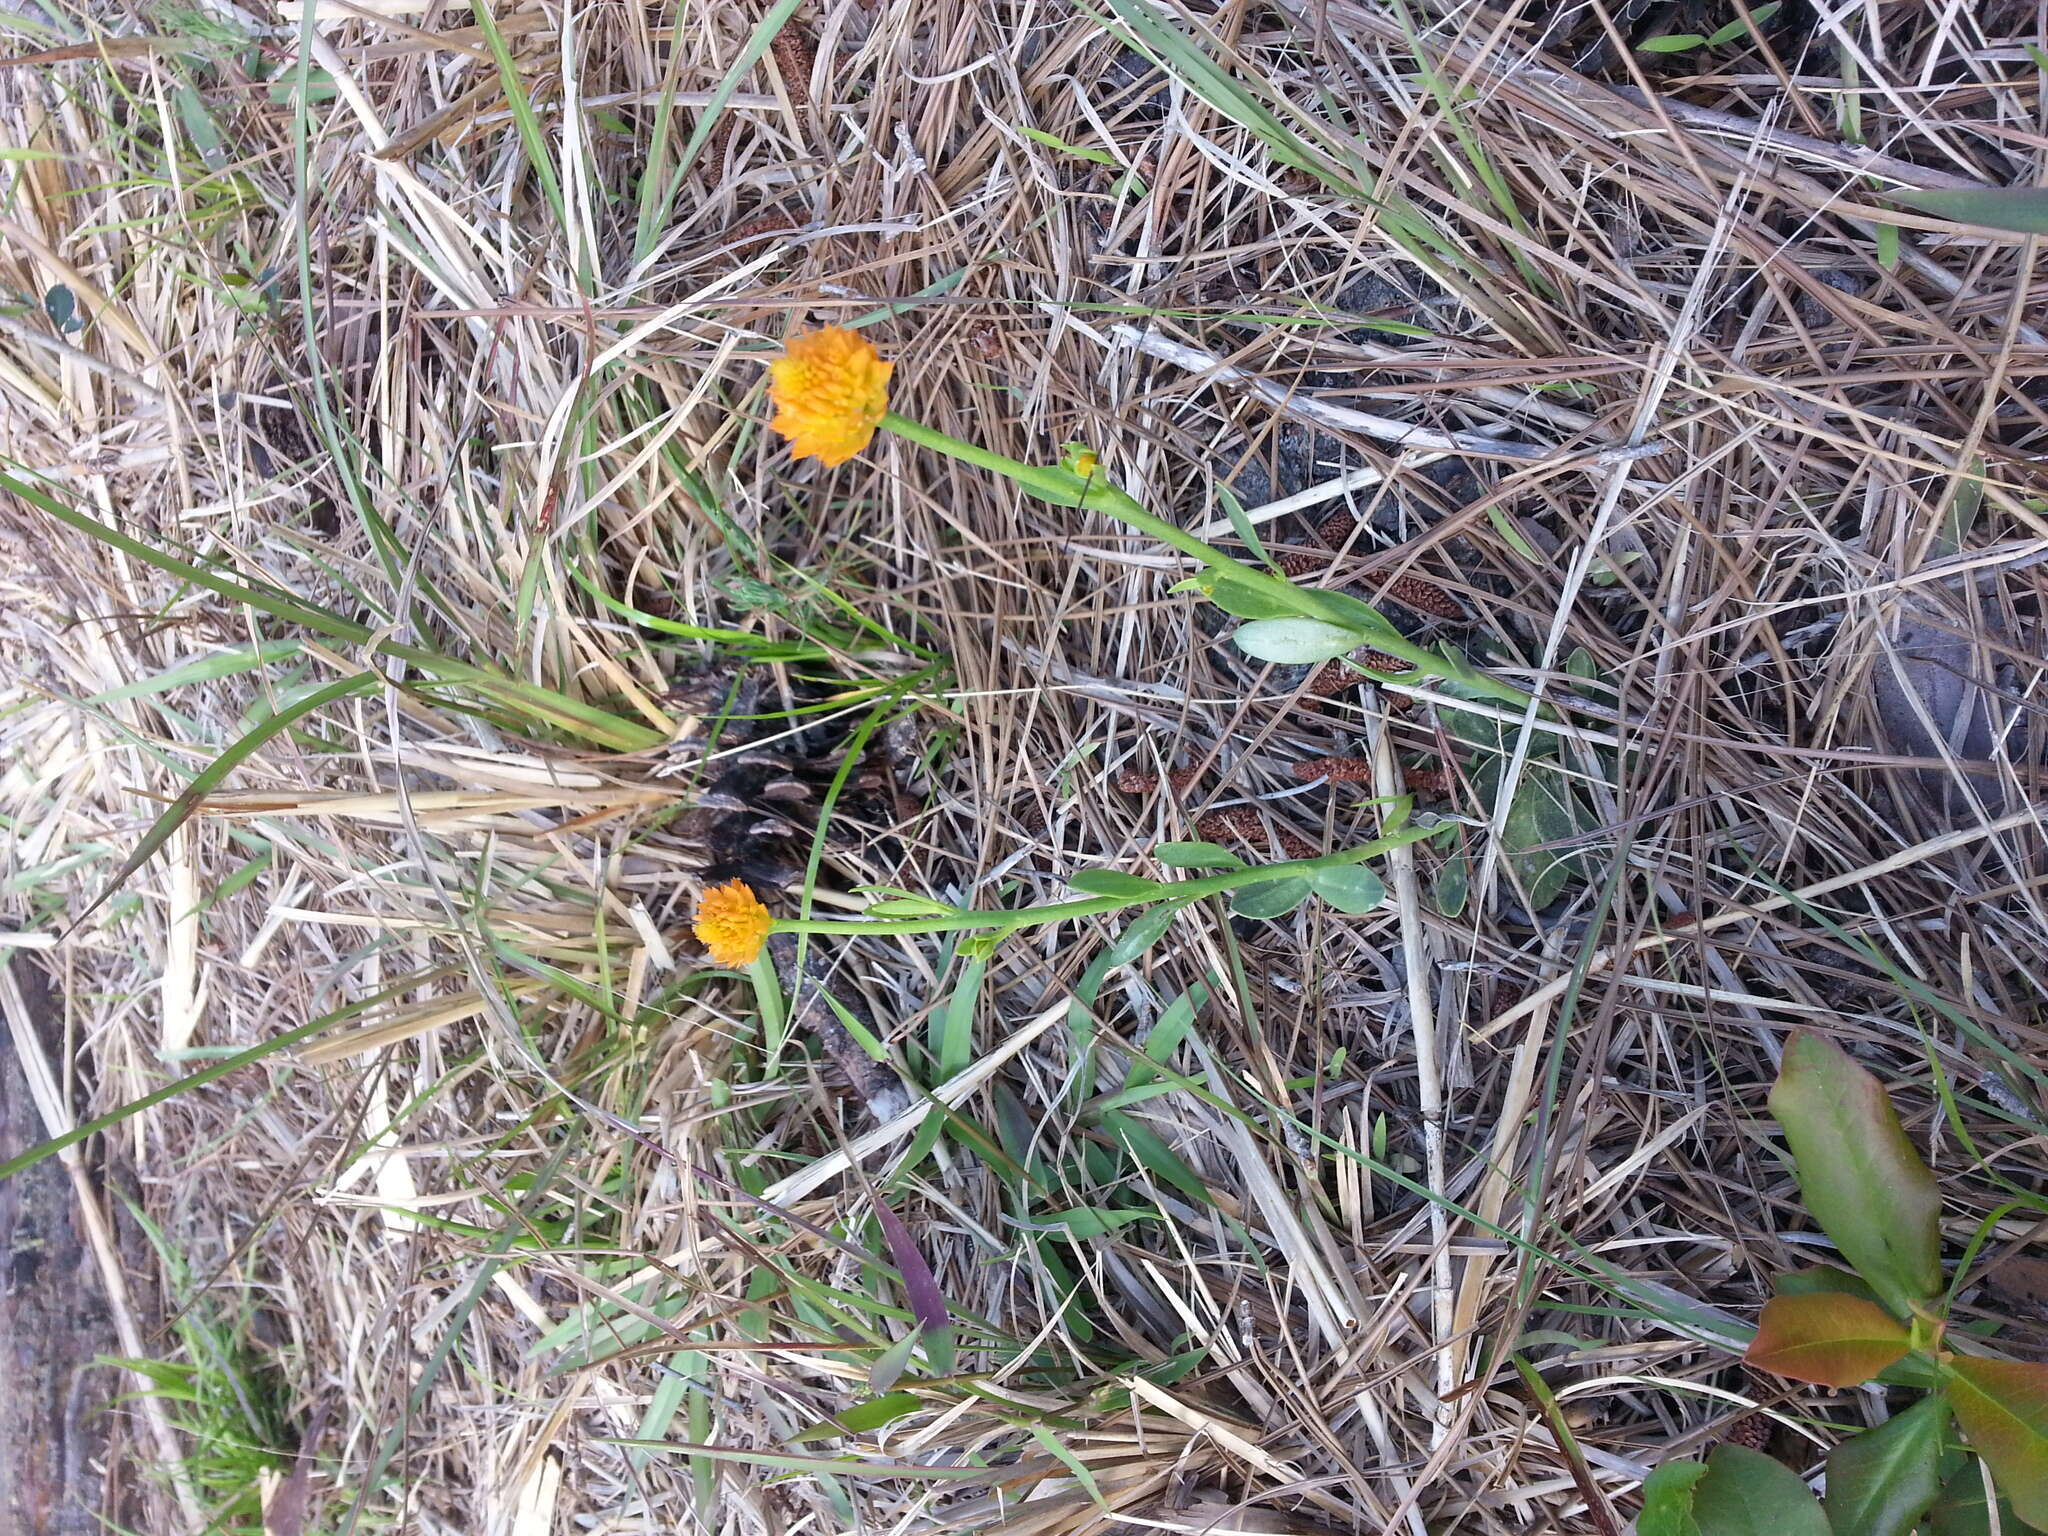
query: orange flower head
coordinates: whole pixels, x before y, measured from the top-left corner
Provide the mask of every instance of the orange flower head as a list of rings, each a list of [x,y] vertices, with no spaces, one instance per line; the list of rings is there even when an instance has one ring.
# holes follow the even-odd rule
[[[752,964],[760,955],[772,926],[772,916],[744,881],[737,879],[707,888],[698,903],[692,929],[715,964],[742,969]]]
[[[887,411],[887,385],[894,364],[882,361],[873,345],[853,331],[830,327],[789,338],[784,356],[770,364],[770,397],[777,409],[771,428],[788,439],[797,458],[814,457],[828,468],[843,463],[866,448]]]

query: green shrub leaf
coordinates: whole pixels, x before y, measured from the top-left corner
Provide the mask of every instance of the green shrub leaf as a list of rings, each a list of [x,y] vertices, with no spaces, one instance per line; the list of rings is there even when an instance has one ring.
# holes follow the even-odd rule
[[[1841,1388],[1861,1384],[1907,1354],[1910,1344],[1907,1328],[1872,1301],[1834,1291],[1776,1296],[1764,1306],[1756,1335],[1744,1356],[1748,1364],[1798,1380]]]
[[[1804,1203],[1843,1256],[1896,1315],[1905,1315],[1914,1303],[1939,1294],[1942,1284],[1938,1219],[1940,1201],[1933,1176],[1909,1142],[1887,1096],[1873,1076],[1832,1043],[1802,1031],[1790,1040],[1769,1102],[1787,1137]]]
[[[1636,1536],[1701,1536],[1699,1525],[1692,1515],[1696,1486],[1709,1472],[1704,1462],[1676,1461],[1660,1465],[1642,1485],[1643,1508],[1636,1524]]]
[[[2022,1520],[2034,1525],[2048,1525],[2048,1365],[1957,1356],[1949,1362],[1955,1375],[1949,1390],[1955,1414],[1970,1443],[1991,1468],[1999,1488]]]
[[[1861,1536],[1906,1536],[1940,1495],[1940,1461],[1950,1409],[1945,1397],[1930,1395],[1882,1425],[1840,1444],[1828,1457],[1824,1510],[1836,1532],[1854,1532]]]
[[[1709,1457],[1707,1475],[1695,1485],[1692,1514],[1701,1536],[1832,1536],[1829,1524],[1819,1501],[1796,1474],[1772,1457],[1737,1445],[1721,1445]]]

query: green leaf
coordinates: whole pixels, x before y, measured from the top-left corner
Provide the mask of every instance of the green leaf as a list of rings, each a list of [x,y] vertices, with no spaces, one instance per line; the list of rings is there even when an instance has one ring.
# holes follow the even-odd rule
[[[1950,1411],[1947,1400],[1939,1394],[1928,1396],[1884,1424],[1840,1444],[1828,1457],[1824,1510],[1834,1531],[1861,1536],[1906,1536],[1939,1496],[1941,1454]]]
[[[217,680],[297,655],[301,649],[300,642],[294,640],[265,641],[255,646],[213,652],[147,678],[136,680],[90,696],[82,702],[88,705],[98,705],[165,692],[189,684]]]
[[[1185,902],[1179,902],[1151,908],[1132,920],[1098,960],[1104,978],[1110,972],[1137,959],[1157,943],[1174,921]],[[1097,977],[1085,997],[1077,995],[1084,1006],[1092,1006],[1101,978]],[[1094,969],[1091,965],[1089,975],[1093,975]]]
[[[377,674],[367,672],[340,679],[323,686],[282,710],[220,752],[155,821],[105,888],[71,920],[74,929],[138,870],[233,772],[265,744],[303,718],[342,698],[370,691],[382,682]]]
[[[1924,213],[1979,227],[2028,234],[2048,234],[2048,188],[2006,187],[2002,188],[1895,191],[1886,195]]]
[[[1741,1446],[1721,1445],[1708,1460],[1708,1474],[1695,1486],[1692,1515],[1702,1536],[1833,1536],[1821,1505],[1799,1477],[1776,1459]]]
[[[1373,911],[1384,902],[1387,894],[1385,885],[1375,873],[1359,864],[1318,868],[1308,876],[1312,890],[1331,906],[1344,913],[1356,915]]]
[[[1529,851],[1573,838],[1580,830],[1577,799],[1563,774],[1533,759],[1526,764],[1511,805],[1501,827],[1501,843],[1515,867],[1531,910],[1540,910],[1556,899],[1579,866],[1573,854],[1560,850]]]
[[[1874,1302],[1835,1292],[1775,1296],[1763,1308],[1756,1334],[1744,1356],[1746,1363],[1783,1376],[1834,1387],[1859,1385],[1905,1355],[1911,1346],[1907,1328]]]
[[[949,915],[957,911],[954,907],[927,898],[912,896],[897,896],[872,901],[862,908],[862,915],[876,917],[921,917]]]
[[[1227,485],[1217,482],[1214,490],[1223,505],[1234,532],[1260,563],[1277,570],[1255,527],[1251,522],[1241,500]]]
[[[1696,1486],[1709,1472],[1705,1463],[1694,1461],[1674,1461],[1659,1466],[1642,1485],[1643,1508],[1636,1524],[1636,1536],[1701,1536],[1700,1527],[1692,1515]]]
[[[1434,903],[1438,912],[1448,918],[1456,918],[1462,913],[1469,898],[1470,861],[1461,850],[1451,854],[1437,872],[1434,883]]]
[[[1760,30],[1782,7],[1782,0],[1768,0],[1768,3],[1753,7],[1747,17],[1739,17],[1721,27],[1705,39],[1708,47],[1720,47],[1736,40],[1754,27]]]
[[[1266,620],[1300,616],[1303,606],[1292,589],[1276,590],[1273,584],[1256,581],[1251,574],[1232,567],[1216,567],[1173,587],[1170,591],[1198,591],[1231,616],[1249,620]]]
[[[1354,630],[1315,619],[1294,617],[1258,619],[1238,626],[1232,637],[1239,648],[1256,659],[1283,665],[1317,664],[1342,656],[1367,644],[1367,637]]]
[[[1076,1207],[1053,1214],[1047,1218],[1048,1222],[1064,1226],[1069,1236],[1078,1240],[1090,1240],[1105,1237],[1122,1227],[1135,1222],[1160,1220],[1162,1215],[1156,1210],[1125,1210],[1096,1207]]]
[[[1087,894],[1135,900],[1141,900],[1165,894],[1167,887],[1158,881],[1120,871],[1099,869],[1078,871],[1068,878],[1067,884],[1073,889]]]
[[[1882,1304],[1877,1294],[1860,1276],[1835,1266],[1820,1265],[1778,1275],[1773,1282],[1775,1294],[1782,1296],[1834,1293],[1859,1297],[1873,1303]]]
[[[916,1394],[906,1391],[888,1393],[851,1406],[833,1417],[819,1421],[789,1437],[785,1443],[794,1445],[809,1441],[863,1433],[876,1429],[918,1410],[923,1402]],[[914,1343],[917,1336],[914,1332],[909,1339]]]
[[[1104,151],[1071,144],[1048,132],[1028,127],[1021,127],[1017,130],[1024,136],[1043,145],[1094,163],[1115,166],[1121,164],[1114,156]]]
[[[1707,40],[1704,35],[1692,33],[1664,35],[1647,39],[1637,45],[1637,51],[1663,54],[1681,52],[1702,46]]]
[[[869,1372],[868,1387],[878,1393],[889,1393],[907,1367],[920,1341],[921,1329],[914,1327],[877,1357]]]
[[[1991,1468],[1999,1488],[2022,1520],[2034,1525],[2048,1525],[2048,1365],[1957,1356],[1948,1361],[1954,1374],[1949,1391],[1955,1414],[1970,1443]]]
[[[1300,876],[1291,876],[1248,886],[1237,892],[1232,901],[1231,910],[1235,915],[1257,919],[1273,919],[1281,917],[1292,911],[1311,893],[1310,879]]]
[[[1892,1105],[1875,1078],[1829,1041],[1803,1030],[1790,1039],[1769,1103],[1786,1134],[1804,1204],[1843,1256],[1895,1315],[1905,1316],[1914,1304],[1941,1292],[1939,1195],[1932,1175],[1908,1141]]]
[[[1233,869],[1245,867],[1245,861],[1226,847],[1210,841],[1179,841],[1159,844],[1153,850],[1154,858],[1168,867],[1197,870],[1212,869]]]
[[[2039,1529],[2020,1520],[2004,1497],[1997,1498],[1998,1525],[1994,1529],[1987,1504],[1982,1463],[1976,1458],[1952,1454],[1962,1465],[1945,1481],[1940,1496],[1929,1513],[1927,1528],[1931,1536],[2043,1536]]]

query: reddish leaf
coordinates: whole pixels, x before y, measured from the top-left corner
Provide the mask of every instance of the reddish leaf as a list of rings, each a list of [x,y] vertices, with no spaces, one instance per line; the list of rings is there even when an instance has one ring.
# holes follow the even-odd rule
[[[1955,1374],[1949,1393],[1955,1415],[1973,1447],[1989,1465],[1999,1488],[2020,1518],[2034,1526],[2048,1526],[2048,1365],[1957,1356],[1948,1362]]]
[[[1756,1335],[1745,1355],[1746,1362],[1785,1377],[1836,1387],[1848,1387],[1865,1382],[1909,1352],[1908,1329],[1872,1302],[1842,1293],[1816,1292],[1775,1297],[1764,1306]]]
[[[1791,1038],[1769,1103],[1788,1140],[1805,1205],[1848,1262],[1894,1313],[1905,1315],[1913,1302],[1936,1296],[1942,1288],[1938,1221],[1940,1198],[1932,1175],[1909,1141],[1890,1102],[1877,1080],[1837,1047],[1816,1035],[1800,1032]]]

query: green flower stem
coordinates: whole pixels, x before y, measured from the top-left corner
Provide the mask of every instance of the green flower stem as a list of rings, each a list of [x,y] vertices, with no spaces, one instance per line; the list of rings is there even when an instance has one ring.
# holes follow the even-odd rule
[[[1035,927],[1166,901],[1185,902],[1282,879],[1313,876],[1316,871],[1359,863],[1432,835],[1438,829],[1404,826],[1360,847],[1316,858],[1241,868],[1202,878],[1158,884],[1156,891],[1118,896],[1103,896],[1011,910],[953,912],[913,918],[838,919],[775,919],[772,932],[839,935],[908,935]]]
[[[970,444],[891,411],[880,425],[907,440],[1008,478],[1032,495],[1054,504],[1098,511],[1188,556],[1242,588],[1254,591],[1286,610],[1353,631],[1361,630],[1361,613],[1373,611],[1346,594],[1299,586],[1277,575],[1241,562],[1178,526],[1149,513],[1127,493],[1101,480],[1082,477],[1065,468],[1030,465]],[[1528,706],[1531,696],[1454,656],[1446,656],[1408,639],[1375,613],[1377,622],[1359,642],[1409,662],[1417,669],[1444,678],[1477,695],[1518,708]]]

